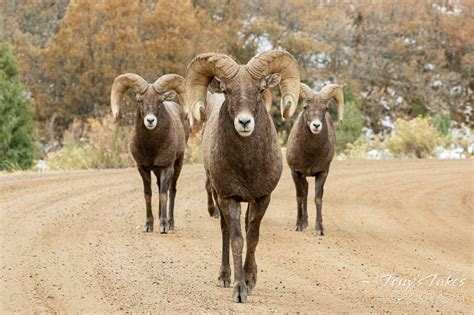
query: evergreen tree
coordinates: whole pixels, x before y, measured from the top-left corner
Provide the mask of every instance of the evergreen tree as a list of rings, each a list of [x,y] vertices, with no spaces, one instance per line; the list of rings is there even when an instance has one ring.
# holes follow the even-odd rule
[[[16,60],[12,53],[10,46],[5,42],[0,42],[0,170],[16,168],[27,168],[31,166],[35,150],[33,112],[30,103],[24,95],[24,91],[19,78]]]

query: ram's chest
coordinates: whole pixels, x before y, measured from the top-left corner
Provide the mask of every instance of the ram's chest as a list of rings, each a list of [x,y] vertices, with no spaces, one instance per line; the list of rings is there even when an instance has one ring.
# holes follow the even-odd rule
[[[138,164],[149,166],[157,166],[164,167],[169,166],[173,164],[176,158],[177,154],[176,146],[169,141],[155,141],[147,139],[137,139],[132,142],[131,149],[132,155],[137,163]]]
[[[210,175],[211,182],[220,197],[225,198],[235,197],[244,201],[248,201],[263,196],[270,195],[275,188],[280,178],[282,170],[282,156],[276,139],[269,141],[262,140],[258,145],[255,143],[248,143],[248,145],[243,145],[237,141],[233,142],[223,142],[216,139],[210,143],[204,143],[204,156],[206,168]]]

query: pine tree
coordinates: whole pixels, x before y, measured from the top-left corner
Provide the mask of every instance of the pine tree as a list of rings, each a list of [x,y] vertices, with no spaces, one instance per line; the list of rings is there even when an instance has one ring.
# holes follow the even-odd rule
[[[16,60],[9,45],[5,42],[0,42],[0,170],[19,168],[27,168],[31,166],[34,157],[35,149],[33,111],[29,101],[24,95],[24,91],[19,78]]]

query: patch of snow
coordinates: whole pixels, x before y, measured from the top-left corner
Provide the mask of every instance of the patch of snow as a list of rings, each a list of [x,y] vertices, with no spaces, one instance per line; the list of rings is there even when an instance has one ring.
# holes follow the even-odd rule
[[[443,82],[441,80],[437,79],[432,81],[431,81],[430,85],[431,87],[435,87],[435,88],[443,86]]]
[[[471,143],[468,147],[467,149],[468,153],[472,155],[474,151],[474,143]]]
[[[375,133],[374,132],[371,128],[365,127],[363,127],[362,130],[362,132],[366,138],[373,139],[375,137]]]
[[[390,158],[393,158],[393,155],[388,151],[390,150],[386,149],[382,151],[374,149],[367,152],[367,158],[369,159],[378,160]]]
[[[424,65],[424,69],[427,70],[434,70],[435,66],[433,64],[429,63],[428,63]]]
[[[448,149],[441,147],[437,147],[436,152],[436,157],[439,159],[463,159],[467,157],[463,154],[464,150],[463,148]]]
[[[384,98],[386,97],[381,97],[379,101],[382,106],[387,110],[390,110],[390,106],[388,101]]]
[[[44,160],[38,160],[35,166],[35,168],[38,172],[42,172],[47,171],[48,167],[47,162]]]
[[[387,115],[386,117],[381,120],[381,125],[386,128],[393,129],[394,127],[394,125],[390,116]]]

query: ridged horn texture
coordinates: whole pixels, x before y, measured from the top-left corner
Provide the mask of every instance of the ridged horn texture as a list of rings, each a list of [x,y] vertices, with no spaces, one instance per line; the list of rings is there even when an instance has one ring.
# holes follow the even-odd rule
[[[303,83],[300,83],[300,97],[304,99],[309,99],[313,98],[315,94],[313,90],[307,85]]]
[[[328,100],[332,97],[337,103],[338,115],[339,121],[343,122],[344,106],[344,98],[342,86],[337,84],[330,84],[328,85],[323,87],[319,93],[319,94],[323,99]]]
[[[128,89],[132,89],[140,93],[144,93],[148,87],[148,83],[140,76],[136,74],[130,73],[120,75],[115,78],[111,91],[111,107],[113,116],[116,121],[120,118],[120,104],[123,96]]]
[[[257,55],[250,60],[246,65],[246,69],[254,79],[259,80],[270,74],[279,73],[281,77],[280,88],[282,97],[281,98],[281,113],[283,118],[286,119],[290,118],[294,113],[296,109],[300,92],[300,76],[298,64],[294,57],[286,51],[278,50],[270,50]]]
[[[205,53],[199,55],[193,59],[187,67],[186,78],[186,85],[187,95],[191,109],[192,116],[199,121],[201,120],[201,113],[205,113],[205,106],[204,108],[207,92],[207,88],[212,78],[216,76],[222,79],[231,79],[236,75],[239,69],[239,65],[231,58],[226,55],[219,53]]]
[[[270,113],[272,102],[272,95],[270,90],[269,89],[265,89],[262,94],[264,103],[268,113]]]
[[[176,92],[178,96],[180,103],[183,108],[186,108],[188,105],[186,91],[185,79],[181,76],[176,74],[166,74],[157,79],[152,85],[154,90],[158,93],[164,93],[172,90]]]

